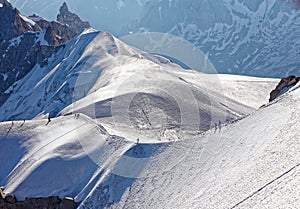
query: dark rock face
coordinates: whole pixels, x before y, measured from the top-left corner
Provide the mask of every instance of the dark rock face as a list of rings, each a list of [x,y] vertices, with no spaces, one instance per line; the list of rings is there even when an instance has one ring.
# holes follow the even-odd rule
[[[0,191],[0,209],[37,209],[41,208],[54,209],[73,209],[77,208],[79,204],[73,201],[75,200],[68,198],[66,198],[62,200],[58,197],[38,198],[30,198],[24,201],[17,201],[17,200],[13,194],[4,194],[1,188]]]
[[[13,8],[11,4],[5,0],[3,2],[2,0],[3,7],[0,7],[0,36],[0,43],[4,41],[4,40],[8,40],[12,38],[16,37],[27,31],[39,31],[42,29],[37,25],[31,24],[24,19],[20,14],[20,12],[15,8]]]
[[[9,91],[6,91],[11,85],[22,78],[37,64],[43,64],[43,62],[55,52],[60,48],[52,46],[47,46],[47,50],[44,49],[46,46],[41,45],[41,41],[39,40],[39,36],[44,32],[33,33],[27,32],[16,38],[0,43],[0,105],[5,101],[9,94]]]
[[[43,29],[41,30],[45,30],[45,39],[48,43],[48,44],[53,46],[57,46],[61,45],[65,43],[69,40],[73,38],[76,34],[76,32],[74,31],[69,27],[68,26],[55,21],[50,22],[46,20],[42,19],[41,19],[38,21],[35,22]]]
[[[28,17],[23,17],[17,9],[12,7],[10,3],[5,0],[0,0],[3,5],[0,9],[0,89],[0,107],[10,95],[10,88],[13,88],[13,84],[24,77],[36,64],[40,64],[42,66],[47,65],[47,59],[60,49],[65,43],[71,39],[80,31],[84,28],[89,26],[89,24],[80,20],[78,16],[68,11],[66,3],[62,6],[61,11],[62,22],[53,21],[51,22],[35,15]],[[71,28],[66,22],[74,20],[74,23]]]
[[[270,94],[270,98],[269,100],[270,102],[274,100],[278,97],[286,92],[292,87],[297,84],[300,80],[300,77],[297,77],[292,75],[292,76],[287,77],[282,79],[281,80],[277,86]]]
[[[66,3],[64,3],[60,9],[60,12],[57,17],[57,21],[64,24],[68,25],[71,29],[77,33],[84,29],[85,28],[89,28],[90,26],[91,25],[87,22],[82,21],[76,14],[70,12]]]

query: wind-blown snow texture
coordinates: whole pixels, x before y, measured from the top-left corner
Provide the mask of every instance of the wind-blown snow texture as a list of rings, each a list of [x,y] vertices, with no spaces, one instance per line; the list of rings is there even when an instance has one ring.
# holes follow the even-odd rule
[[[55,195],[63,197],[70,196],[81,202],[80,208],[232,208],[267,208],[297,208],[299,204],[299,159],[300,139],[298,135],[300,94],[299,89],[293,89],[269,105],[241,120],[223,127],[220,132],[209,131],[202,135],[186,135],[187,140],[168,143],[154,144],[150,143],[138,145],[123,138],[110,135],[103,127],[84,115],[59,117],[47,124],[47,120],[40,120],[12,122],[5,122],[0,124],[0,184],[5,186],[5,193],[14,192],[20,200],[29,197],[44,197]]]
[[[268,93],[279,80],[227,75],[208,75],[190,70],[186,71],[162,57],[150,55],[128,46],[108,33],[89,29],[78,35],[48,61],[48,66],[35,66],[31,72],[11,88],[12,94],[0,109],[0,120],[21,119],[36,119],[32,120],[0,122],[0,182],[6,193],[14,193],[20,201],[28,197],[69,196],[81,203],[79,208],[201,208],[206,209],[213,208],[296,208],[300,205],[299,198],[300,137],[298,136],[300,119],[299,114],[300,90],[298,85],[266,106],[254,112],[254,108],[258,107],[267,101]],[[232,7],[247,8],[247,15],[263,10],[266,1],[258,0],[243,6],[240,0],[233,2]],[[218,130],[210,129],[211,123],[220,120],[224,123]],[[211,19],[217,21],[229,16],[220,11]],[[214,1],[218,8],[222,8],[222,1]],[[202,1],[203,4],[214,6],[210,1]],[[42,118],[47,114],[51,116],[51,121]],[[173,0],[167,5],[170,7],[178,1]],[[237,41],[242,35],[232,35]],[[209,22],[205,27],[214,27]],[[253,49],[247,44],[247,50]],[[158,12],[164,11],[162,6]],[[243,48],[243,44],[236,46]]]
[[[228,119],[234,119],[249,113],[255,108],[257,108],[267,102],[267,94],[277,83],[277,79],[264,79],[224,75],[208,75],[189,70],[184,70],[166,59],[158,56],[153,56],[128,46],[108,33],[88,29],[69,42],[48,60],[45,66],[36,65],[26,77],[16,83],[11,90],[11,95],[1,107],[0,112],[0,120],[4,121],[9,120],[33,119],[47,114],[53,117],[60,115],[67,115],[73,112],[82,112],[93,118],[119,117],[124,118],[122,114],[132,113],[130,117],[135,118],[135,124],[145,127],[145,123],[156,128],[155,124],[151,124],[151,112],[153,117],[161,116],[162,112],[166,117],[167,123],[175,125],[182,122],[181,114],[188,118],[185,122],[186,127],[196,125],[198,119],[197,112],[200,116],[202,125],[201,130],[207,130],[213,120],[220,120],[224,122]],[[175,106],[166,105],[176,102],[181,106]],[[239,85],[239,90],[231,91]],[[149,105],[143,109],[144,103]]]

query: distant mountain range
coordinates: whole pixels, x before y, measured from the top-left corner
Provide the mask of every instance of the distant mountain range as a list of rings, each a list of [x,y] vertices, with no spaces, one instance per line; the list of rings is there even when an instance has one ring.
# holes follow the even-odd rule
[[[299,36],[300,32],[300,13],[292,5],[280,0],[257,0],[253,1],[245,0],[216,0],[212,1],[208,0],[198,1],[191,0],[183,1],[178,0],[166,1],[153,0],[147,3],[142,11],[140,20],[132,27],[124,30],[124,32],[129,31],[137,32],[142,31],[155,31],[171,33],[186,39],[200,48],[210,59],[220,73],[240,74],[256,76],[271,77],[280,77],[292,74],[300,75],[300,40]]]
[[[76,1],[69,1],[71,6],[83,17],[90,20],[93,26],[101,30],[106,30],[113,33],[118,37],[134,32],[157,32],[170,33],[184,38],[194,44],[208,56],[215,66],[219,73],[239,74],[266,77],[282,77],[293,74],[299,75],[300,39],[299,41],[300,25],[300,14],[295,5],[286,3],[294,1],[276,0],[255,0],[251,1],[247,0],[204,0],[200,1],[194,0],[180,1],[182,0],[162,0],[140,1],[116,0],[114,1],[89,1],[88,5],[82,2]],[[43,9],[39,10],[45,3],[33,1],[27,1],[27,3],[19,1],[11,1],[22,8],[28,13],[34,11],[40,11],[43,13],[53,11],[54,4],[63,3],[59,1],[51,1],[51,4]]]

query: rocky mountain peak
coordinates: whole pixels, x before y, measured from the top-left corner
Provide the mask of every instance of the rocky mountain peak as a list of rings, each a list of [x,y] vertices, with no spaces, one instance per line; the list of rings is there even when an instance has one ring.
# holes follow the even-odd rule
[[[0,20],[0,29],[1,27],[0,34],[0,39],[1,43],[4,40],[9,40],[22,34],[23,32],[28,31],[40,31],[41,29],[39,26],[28,20],[22,16],[20,14],[19,10],[15,8],[13,8],[11,4],[5,0],[2,0],[1,3],[4,7],[0,7],[0,15],[1,19]]]
[[[60,8],[60,13],[66,13],[71,12],[69,10],[66,2],[64,2],[62,6]]]
[[[276,87],[270,94],[270,98],[269,100],[270,102],[274,100],[278,97],[286,92],[291,88],[297,84],[300,80],[300,77],[297,77],[293,75],[289,76],[285,78],[282,78],[279,83]]]
[[[66,3],[67,2],[64,2],[59,11],[60,12],[57,17],[57,21],[64,24],[68,25],[73,31],[77,33],[86,28],[89,28],[90,26],[89,22],[83,21],[79,18],[79,16],[74,13],[70,12]]]
[[[36,64],[47,65],[47,58],[51,57],[52,54],[59,50],[60,47],[70,40],[79,32],[90,25],[86,22],[82,22],[76,14],[71,13],[65,3],[62,6],[60,10],[59,21],[49,21],[35,15],[27,17],[22,15],[17,8],[15,8],[6,0],[0,0],[1,4],[0,11],[0,87],[0,107],[10,94],[9,86],[10,87],[17,81],[23,78]]]

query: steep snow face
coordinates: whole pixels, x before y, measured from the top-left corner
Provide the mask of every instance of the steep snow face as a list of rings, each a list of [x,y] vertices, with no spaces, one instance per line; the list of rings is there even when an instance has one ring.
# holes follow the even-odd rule
[[[287,94],[281,97],[266,107],[237,122],[221,127],[221,131],[209,131],[203,135],[189,136],[188,140],[169,143],[153,144],[135,144],[126,139],[111,135],[100,125],[82,114],[55,118],[49,123],[45,120],[6,122],[0,124],[0,184],[5,186],[5,192],[16,194],[19,201],[27,197],[70,196],[81,202],[80,208],[234,208],[253,208],[263,206],[267,208],[296,208],[299,204],[299,151],[300,139],[298,135],[300,94],[298,86]]]
[[[229,0],[201,1],[189,0],[185,1],[175,0],[171,1],[165,0],[154,0],[147,3],[138,22],[130,29],[124,29],[124,33],[143,31],[171,33],[183,37],[194,44],[208,54],[219,73],[228,73],[250,75],[268,77],[281,77],[293,74],[299,74],[299,40],[298,36],[300,29],[299,23],[300,13],[296,8],[282,0],[257,0],[253,1],[245,0]]]

